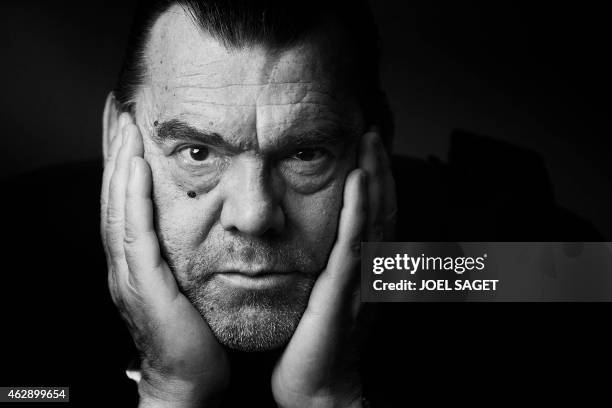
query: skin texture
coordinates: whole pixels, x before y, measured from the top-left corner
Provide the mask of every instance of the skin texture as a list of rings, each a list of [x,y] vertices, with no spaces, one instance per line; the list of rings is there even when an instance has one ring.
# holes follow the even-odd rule
[[[344,181],[355,162],[354,144],[364,129],[358,105],[342,92],[335,61],[317,38],[290,49],[273,52],[262,45],[231,51],[195,26],[180,8],[174,8],[159,19],[153,30],[146,56],[151,75],[137,97],[137,124],[143,129],[145,158],[151,167],[162,247],[182,289],[204,317],[221,343],[240,350],[263,350],[285,345],[298,323],[317,275],[324,267],[334,240]],[[209,157],[200,163],[193,160],[185,148],[197,140],[159,140],[159,129],[178,120],[196,129],[219,135],[228,146],[209,150]],[[254,298],[251,291],[241,290],[219,279],[215,272],[257,270],[288,273],[284,283],[261,291]],[[315,132],[344,140],[311,147],[326,149],[329,156],[307,162],[292,157],[299,151],[289,138],[304,135]],[[189,199],[187,191],[195,191],[197,199]]]
[[[106,164],[102,190],[102,235],[107,253],[111,293],[130,330],[142,357],[142,379],[139,384],[142,406],[190,406],[213,405],[221,399],[229,380],[229,367],[223,346],[258,351],[287,345],[271,377],[272,392],[279,406],[358,406],[360,382],[355,365],[355,324],[359,308],[358,287],[359,241],[385,239],[392,229],[395,202],[388,160],[375,128],[365,134],[361,112],[346,90],[341,74],[342,56],[331,52],[339,46],[321,32],[290,49],[273,51],[259,45],[230,51],[194,26],[181,9],[173,8],[160,17],[154,28],[146,56],[150,68],[145,83],[136,96],[136,117],[117,111],[111,95],[106,104],[104,124]],[[269,285],[223,278],[230,272],[277,274]],[[202,140],[194,137],[193,129],[220,136]],[[187,192],[197,192],[193,199]]]

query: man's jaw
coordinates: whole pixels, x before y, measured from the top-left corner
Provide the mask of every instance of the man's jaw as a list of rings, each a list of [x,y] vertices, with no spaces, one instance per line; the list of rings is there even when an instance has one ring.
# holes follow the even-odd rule
[[[315,278],[300,272],[283,272],[273,269],[259,269],[249,274],[243,269],[223,269],[209,275],[203,286],[191,287],[188,296],[210,327],[220,343],[234,349],[245,351],[261,351],[274,349],[286,345],[298,324],[307,303]]]

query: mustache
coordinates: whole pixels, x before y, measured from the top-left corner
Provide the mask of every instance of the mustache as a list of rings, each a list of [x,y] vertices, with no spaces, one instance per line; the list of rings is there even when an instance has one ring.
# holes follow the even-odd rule
[[[209,243],[204,242],[200,248],[194,253],[189,262],[189,271],[190,278],[202,279],[205,275],[210,276],[216,272],[262,270],[273,272],[300,272],[312,275],[321,269],[317,264],[315,257],[307,253],[301,248],[290,243],[266,239],[255,239],[236,236]]]

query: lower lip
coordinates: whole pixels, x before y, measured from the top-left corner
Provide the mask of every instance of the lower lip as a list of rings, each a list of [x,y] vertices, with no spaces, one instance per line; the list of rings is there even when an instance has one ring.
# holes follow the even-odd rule
[[[267,274],[254,276],[238,273],[221,273],[216,276],[233,286],[249,289],[261,289],[270,288],[284,284],[292,279],[293,274],[287,273]]]

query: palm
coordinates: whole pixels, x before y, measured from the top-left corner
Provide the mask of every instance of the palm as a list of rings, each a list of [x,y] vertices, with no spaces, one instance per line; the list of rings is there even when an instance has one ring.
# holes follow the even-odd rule
[[[167,270],[165,274],[168,278],[164,285],[158,287],[154,296],[157,301],[150,308],[152,324],[157,329],[143,336],[149,344],[138,347],[146,347],[151,351],[149,361],[142,362],[163,371],[169,371],[175,379],[193,381],[197,379],[211,385],[211,388],[224,387],[229,375],[229,364],[226,353],[213,334],[210,328],[193,305],[180,291],[165,261],[161,267]]]

